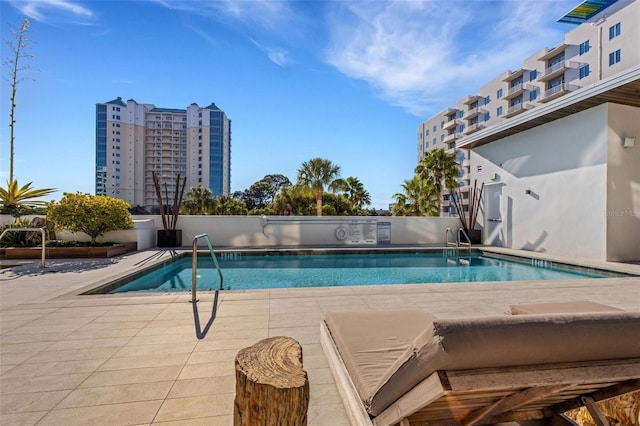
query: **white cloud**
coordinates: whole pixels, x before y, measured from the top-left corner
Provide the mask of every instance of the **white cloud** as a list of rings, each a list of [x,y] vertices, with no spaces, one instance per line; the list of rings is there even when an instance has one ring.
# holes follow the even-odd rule
[[[283,28],[288,32],[293,27],[292,23],[300,17],[290,9],[290,3],[284,0],[255,1],[251,0],[220,0],[207,2],[183,0],[151,0],[167,8],[178,10],[213,19],[240,33],[249,40],[264,53],[271,61],[280,66],[289,65],[292,61],[288,50],[276,45],[285,43],[281,40],[275,42],[281,37]],[[203,30],[190,26],[197,34],[212,44],[216,44],[214,40]],[[256,42],[258,38],[262,42]]]
[[[463,89],[470,93],[511,66],[516,67],[529,55],[548,44],[553,45],[562,39],[562,32],[552,28],[555,18],[568,7],[566,2],[502,1],[447,1],[424,0],[420,1],[359,2],[336,2],[330,15],[329,27],[332,37],[326,53],[326,61],[348,76],[366,81],[379,91],[382,97],[416,115],[423,115],[454,102],[459,98],[452,98],[451,92],[458,93]]]
[[[61,19],[69,20],[69,18],[80,19],[80,23],[86,23],[87,20],[93,18],[94,14],[91,10],[75,2],[67,0],[10,0],[10,3],[28,17],[36,21],[47,23]]]

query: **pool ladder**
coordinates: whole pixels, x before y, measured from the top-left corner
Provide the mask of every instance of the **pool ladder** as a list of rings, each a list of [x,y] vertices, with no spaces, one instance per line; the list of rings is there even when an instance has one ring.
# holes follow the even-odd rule
[[[465,246],[470,252],[472,244],[469,237],[465,230],[461,226],[457,233],[457,238],[456,236],[451,228],[447,228],[445,232],[445,246],[449,247],[451,246],[455,246],[456,250],[459,250],[461,246]],[[466,240],[466,242],[461,240],[462,235]],[[454,239],[452,240],[449,239],[450,235]]]
[[[195,236],[193,240],[192,249],[192,279],[191,302],[195,304],[198,300],[196,296],[197,294],[196,286],[197,284],[197,262],[198,256],[197,245],[199,238],[204,238],[207,244],[209,252],[214,262],[216,268],[219,275],[220,280],[220,284],[219,289],[222,290],[223,288],[223,276],[220,268],[213,248],[207,233],[203,233]]]

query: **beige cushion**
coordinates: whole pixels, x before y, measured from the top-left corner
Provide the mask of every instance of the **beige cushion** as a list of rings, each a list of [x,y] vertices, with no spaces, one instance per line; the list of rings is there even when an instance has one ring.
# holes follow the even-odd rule
[[[560,302],[542,303],[526,304],[510,305],[510,312],[512,315],[525,314],[538,314],[561,313],[601,312],[616,311],[624,311],[621,309],[594,302],[581,300],[583,301]]]
[[[364,400],[378,388],[380,380],[396,361],[410,346],[415,338],[423,331],[426,324],[434,320],[434,316],[421,309],[398,309],[388,310],[333,312],[327,313],[325,320],[355,387]]]
[[[386,311],[377,315],[377,311],[343,313],[339,316],[327,314],[327,324],[353,381],[369,413],[375,416],[435,371],[545,364],[640,357],[640,312],[617,312],[541,315],[506,315],[491,317],[451,319],[434,319],[430,315],[413,311]],[[423,331],[407,346],[406,342],[418,327]]]

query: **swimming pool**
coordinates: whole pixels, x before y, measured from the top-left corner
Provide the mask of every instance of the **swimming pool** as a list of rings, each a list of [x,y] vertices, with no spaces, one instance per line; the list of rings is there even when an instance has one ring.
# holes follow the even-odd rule
[[[520,261],[491,256],[482,253],[420,252],[401,253],[306,254],[258,255],[249,255],[241,253],[223,253],[218,259],[224,278],[224,290],[235,290],[397,284],[543,280],[562,280],[586,278],[600,278],[613,276],[605,272],[581,270],[555,265],[545,261]],[[105,287],[102,293],[191,291],[192,259],[187,256],[136,277]],[[210,257],[202,257],[198,260],[197,283],[198,290],[219,290],[219,277]]]

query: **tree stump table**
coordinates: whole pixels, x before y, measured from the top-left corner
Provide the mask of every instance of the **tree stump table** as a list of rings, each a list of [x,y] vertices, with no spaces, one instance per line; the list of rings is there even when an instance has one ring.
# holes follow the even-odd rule
[[[262,340],[252,346],[240,350],[235,359],[236,393],[234,404],[234,426],[303,426],[307,424],[307,414],[309,399],[309,384],[306,372],[303,368],[302,349],[299,343],[293,338],[280,336]]]

